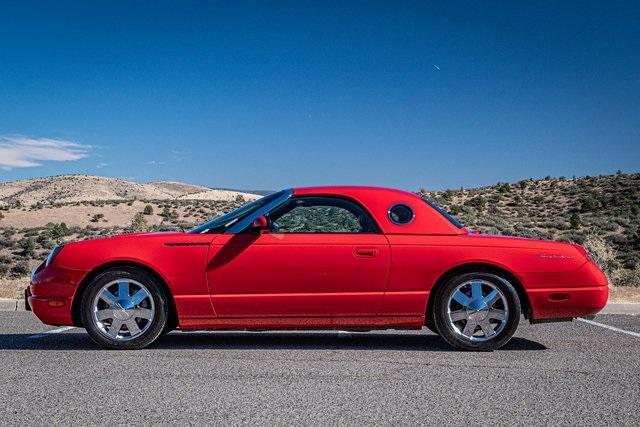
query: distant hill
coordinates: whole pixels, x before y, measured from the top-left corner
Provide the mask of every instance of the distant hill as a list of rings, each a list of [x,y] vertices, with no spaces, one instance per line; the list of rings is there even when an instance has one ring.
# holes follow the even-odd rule
[[[172,182],[135,183],[119,179],[81,175],[68,175],[33,179],[0,184],[0,296],[14,295],[2,283],[3,277],[10,282],[22,281],[58,242],[99,237],[135,230],[183,230],[229,211],[258,196],[250,193]],[[618,174],[606,176],[571,178],[550,178],[498,184],[487,187],[441,191],[420,190],[418,193],[435,201],[458,218],[470,228],[489,233],[570,241],[585,244],[605,267],[614,283],[629,286],[640,286],[640,174]]]
[[[6,206],[11,206],[17,203],[26,206],[40,203],[46,205],[52,204],[107,200],[159,200],[182,199],[215,200],[233,200],[239,196],[249,199],[257,197],[253,194],[229,190],[213,189],[205,187],[175,182],[154,182],[141,184],[120,179],[86,175],[64,175],[9,182],[0,184],[0,203]]]

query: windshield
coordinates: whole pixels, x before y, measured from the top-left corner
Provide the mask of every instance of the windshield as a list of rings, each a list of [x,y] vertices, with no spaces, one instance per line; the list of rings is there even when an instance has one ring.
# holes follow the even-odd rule
[[[266,196],[246,204],[235,210],[218,217],[195,228],[189,231],[189,233],[197,234],[208,233],[221,233],[229,227],[248,215],[281,196],[285,191],[281,191]]]
[[[423,198],[423,199],[426,203],[437,211],[456,227],[459,228],[463,228],[464,226],[459,220],[445,210],[435,203],[429,199]]]

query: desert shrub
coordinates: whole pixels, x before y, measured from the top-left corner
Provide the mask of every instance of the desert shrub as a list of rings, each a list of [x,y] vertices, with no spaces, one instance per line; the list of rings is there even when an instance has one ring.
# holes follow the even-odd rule
[[[21,261],[14,265],[11,269],[11,274],[16,277],[25,276],[25,275],[29,275],[31,271],[30,267],[27,261]]]
[[[540,205],[544,203],[544,197],[540,195],[537,195],[531,198],[531,202],[536,205]]]
[[[139,212],[134,217],[131,225],[131,229],[135,231],[146,231],[147,227],[147,223],[143,213]]]
[[[148,204],[144,207],[143,214],[146,215],[152,215],[153,213],[153,209],[152,205]]]
[[[597,199],[592,196],[588,196],[583,198],[580,200],[580,208],[582,212],[589,212],[594,210],[598,208],[599,204]]]
[[[36,241],[41,247],[49,249],[53,248],[54,245],[55,247],[55,243],[52,239],[52,235],[50,231],[49,230],[45,230],[39,234],[36,238]]]
[[[481,209],[486,205],[486,201],[484,197],[479,195],[480,196],[475,196],[471,198],[464,202],[465,205],[475,207]]]
[[[60,223],[55,223],[50,225],[52,239],[59,240],[63,237],[67,236],[71,234],[70,230],[64,222]]]
[[[612,278],[614,285],[619,286],[627,286],[640,287],[640,266],[637,266],[633,269],[617,269],[614,273]]]
[[[609,243],[615,247],[622,247],[626,245],[627,243],[627,239],[624,235],[620,234],[614,234],[613,235],[609,235],[606,239]]]
[[[90,221],[96,223],[103,219],[104,218],[104,214],[100,213],[93,215]]]
[[[624,254],[620,257],[621,259],[622,267],[626,269],[634,269],[639,266],[640,266],[640,255],[636,252],[633,252]]]
[[[15,245],[15,241],[10,237],[6,236],[2,236],[1,238],[0,236],[0,247],[7,248],[11,248]]]
[[[166,219],[169,219],[171,216],[171,211],[169,207],[170,206],[164,205],[163,209],[160,215],[162,217]]]
[[[24,232],[24,237],[35,237],[39,234],[37,230],[33,229],[29,229]]]
[[[580,217],[577,213],[573,213],[570,217],[569,219],[570,223],[570,227],[573,229],[578,229],[582,223]]]
[[[498,184],[498,188],[497,189],[499,193],[507,193],[511,191],[511,187],[508,183],[504,183],[502,184]]]
[[[610,277],[617,266],[617,252],[615,248],[602,237],[594,234],[588,234],[584,240],[583,245],[587,250],[593,259],[606,274]]]
[[[32,258],[35,256],[35,252],[36,246],[35,241],[33,238],[29,237],[30,238],[24,238],[19,241],[19,246],[21,249],[21,255],[28,258]]]

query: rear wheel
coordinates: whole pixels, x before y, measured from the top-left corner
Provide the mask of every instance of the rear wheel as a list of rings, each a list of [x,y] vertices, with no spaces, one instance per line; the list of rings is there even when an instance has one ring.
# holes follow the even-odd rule
[[[117,268],[105,272],[97,276],[89,285],[83,296],[81,310],[83,324],[91,338],[102,347],[113,349],[138,349],[146,347],[158,338],[165,328],[168,316],[168,303],[166,293],[153,277],[142,271],[131,268]]]
[[[517,293],[511,284],[504,278],[498,275],[480,272],[461,274],[453,277],[437,290],[433,307],[433,319],[440,336],[448,343],[457,348],[468,350],[490,351],[502,347],[511,339],[519,323],[521,308]]]

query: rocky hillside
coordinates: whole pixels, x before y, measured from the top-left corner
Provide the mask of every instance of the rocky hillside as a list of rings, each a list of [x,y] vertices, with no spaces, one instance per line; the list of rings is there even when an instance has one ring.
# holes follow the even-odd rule
[[[87,239],[130,231],[186,229],[237,207],[257,196],[250,194],[170,182],[139,184],[116,179],[87,176],[61,176],[0,184],[0,295],[4,295],[2,281],[21,281],[17,289],[23,286],[26,275],[42,260],[56,243],[76,239]],[[566,179],[562,177],[497,184],[489,187],[435,191],[420,190],[420,194],[433,200],[455,215],[470,228],[490,233],[570,241],[585,244],[597,257],[617,285],[640,286],[640,174],[619,174],[615,175]]]
[[[233,200],[239,196],[249,199],[257,196],[236,191],[213,189],[201,186],[172,182],[154,182],[143,184],[136,183],[120,179],[85,175],[64,175],[24,180],[0,184],[0,204],[7,206],[22,206],[64,204],[68,203],[107,200],[157,200],[180,199]]]
[[[526,180],[515,183],[501,183],[488,187],[450,190],[437,192],[421,190],[421,194],[435,201],[471,228],[487,233],[511,235],[569,241],[585,244],[594,252],[602,252],[600,256],[607,269],[621,275],[632,284],[640,286],[640,204],[640,174],[618,174],[614,175],[573,178],[546,178],[542,180]],[[630,275],[635,272],[635,279]]]

